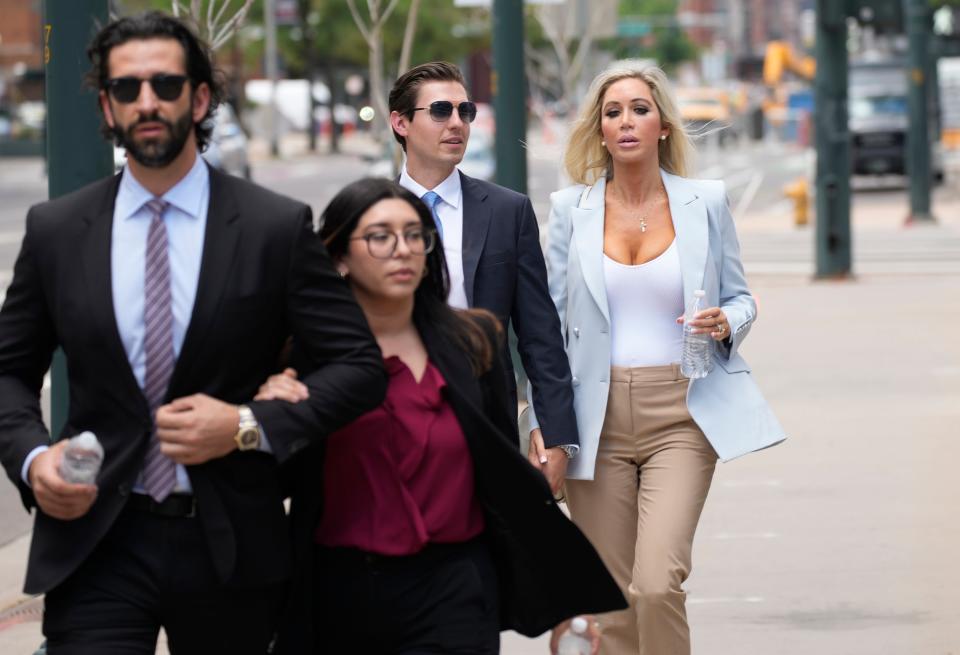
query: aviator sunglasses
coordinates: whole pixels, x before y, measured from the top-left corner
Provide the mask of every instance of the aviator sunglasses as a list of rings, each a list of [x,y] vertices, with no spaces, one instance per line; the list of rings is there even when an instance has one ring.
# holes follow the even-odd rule
[[[131,76],[114,78],[107,81],[105,87],[116,101],[126,104],[136,101],[139,96],[143,82],[149,82],[155,95],[162,101],[173,101],[180,97],[184,83],[189,79],[186,75],[166,74],[157,74],[145,79]]]
[[[454,103],[444,100],[432,102],[428,107],[415,108],[411,111],[427,110],[430,116],[434,121],[443,122],[449,119],[452,115],[454,107]],[[461,120],[467,123],[473,122],[477,115],[477,107],[475,103],[469,101],[465,101],[456,105],[457,110]]]

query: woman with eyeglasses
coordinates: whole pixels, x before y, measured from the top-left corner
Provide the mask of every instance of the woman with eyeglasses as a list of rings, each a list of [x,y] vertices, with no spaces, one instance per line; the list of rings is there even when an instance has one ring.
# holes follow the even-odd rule
[[[595,77],[571,132],[563,163],[574,185],[552,194],[547,257],[550,290],[560,317],[574,383],[574,399],[581,449],[568,468],[565,493],[572,518],[594,544],[630,601],[630,610],[598,617],[602,627],[601,647],[604,655],[689,655],[691,649],[683,586],[691,571],[693,538],[718,459],[725,461],[782,442],[785,434],[757,387],[739,350],[756,317],[756,305],[745,280],[736,234],[722,182],[687,178],[691,145],[664,71],[638,62],[621,62]],[[681,373],[685,305],[699,289],[705,291],[704,304],[688,325],[713,345],[712,371],[704,377],[689,380]]]
[[[377,654],[499,653],[499,631],[511,628],[533,637],[576,614],[625,607],[624,599],[588,542],[557,508],[543,477],[517,452],[515,411],[507,405],[505,372],[496,354],[501,336],[496,318],[483,310],[453,310],[446,303],[449,280],[430,211],[415,195],[390,180],[367,178],[346,186],[323,212],[320,234],[338,271],[352,289],[383,352],[389,383],[384,404],[293,458],[291,516],[296,547],[293,599],[274,652]],[[259,399],[305,400],[306,389],[290,370],[270,378],[260,389]],[[557,570],[571,570],[570,576],[558,580]]]

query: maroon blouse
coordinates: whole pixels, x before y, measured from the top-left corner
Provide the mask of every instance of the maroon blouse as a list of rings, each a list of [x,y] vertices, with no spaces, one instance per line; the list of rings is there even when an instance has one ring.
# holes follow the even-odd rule
[[[441,394],[446,382],[429,360],[420,383],[416,381],[410,369],[397,357],[388,357],[384,362],[390,379],[384,404],[329,436],[323,476],[323,515],[315,533],[316,543],[328,546],[346,546],[384,555],[409,555],[420,551],[428,542],[451,543],[466,541],[480,534],[484,528],[482,511],[475,492],[473,464],[462,430],[452,409]]]

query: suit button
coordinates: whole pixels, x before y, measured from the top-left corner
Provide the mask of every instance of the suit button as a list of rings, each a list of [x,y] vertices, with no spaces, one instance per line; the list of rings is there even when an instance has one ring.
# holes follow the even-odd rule
[[[579,378],[575,376],[573,376],[571,380],[572,386],[576,387],[579,386],[580,382]]]
[[[126,497],[130,494],[131,490],[131,486],[125,483],[121,483],[117,488],[118,492],[121,497]]]
[[[579,327],[574,327],[573,331],[575,336],[575,337],[579,338],[580,336],[580,331]]]

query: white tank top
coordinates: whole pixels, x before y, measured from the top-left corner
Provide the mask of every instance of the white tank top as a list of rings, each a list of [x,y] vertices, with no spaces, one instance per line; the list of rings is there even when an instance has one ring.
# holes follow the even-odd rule
[[[675,239],[663,253],[651,261],[638,265],[621,264],[604,254],[604,275],[611,325],[611,365],[628,368],[665,365],[680,361],[682,346],[682,325],[676,323],[676,318],[684,313],[682,279],[678,252]]]

